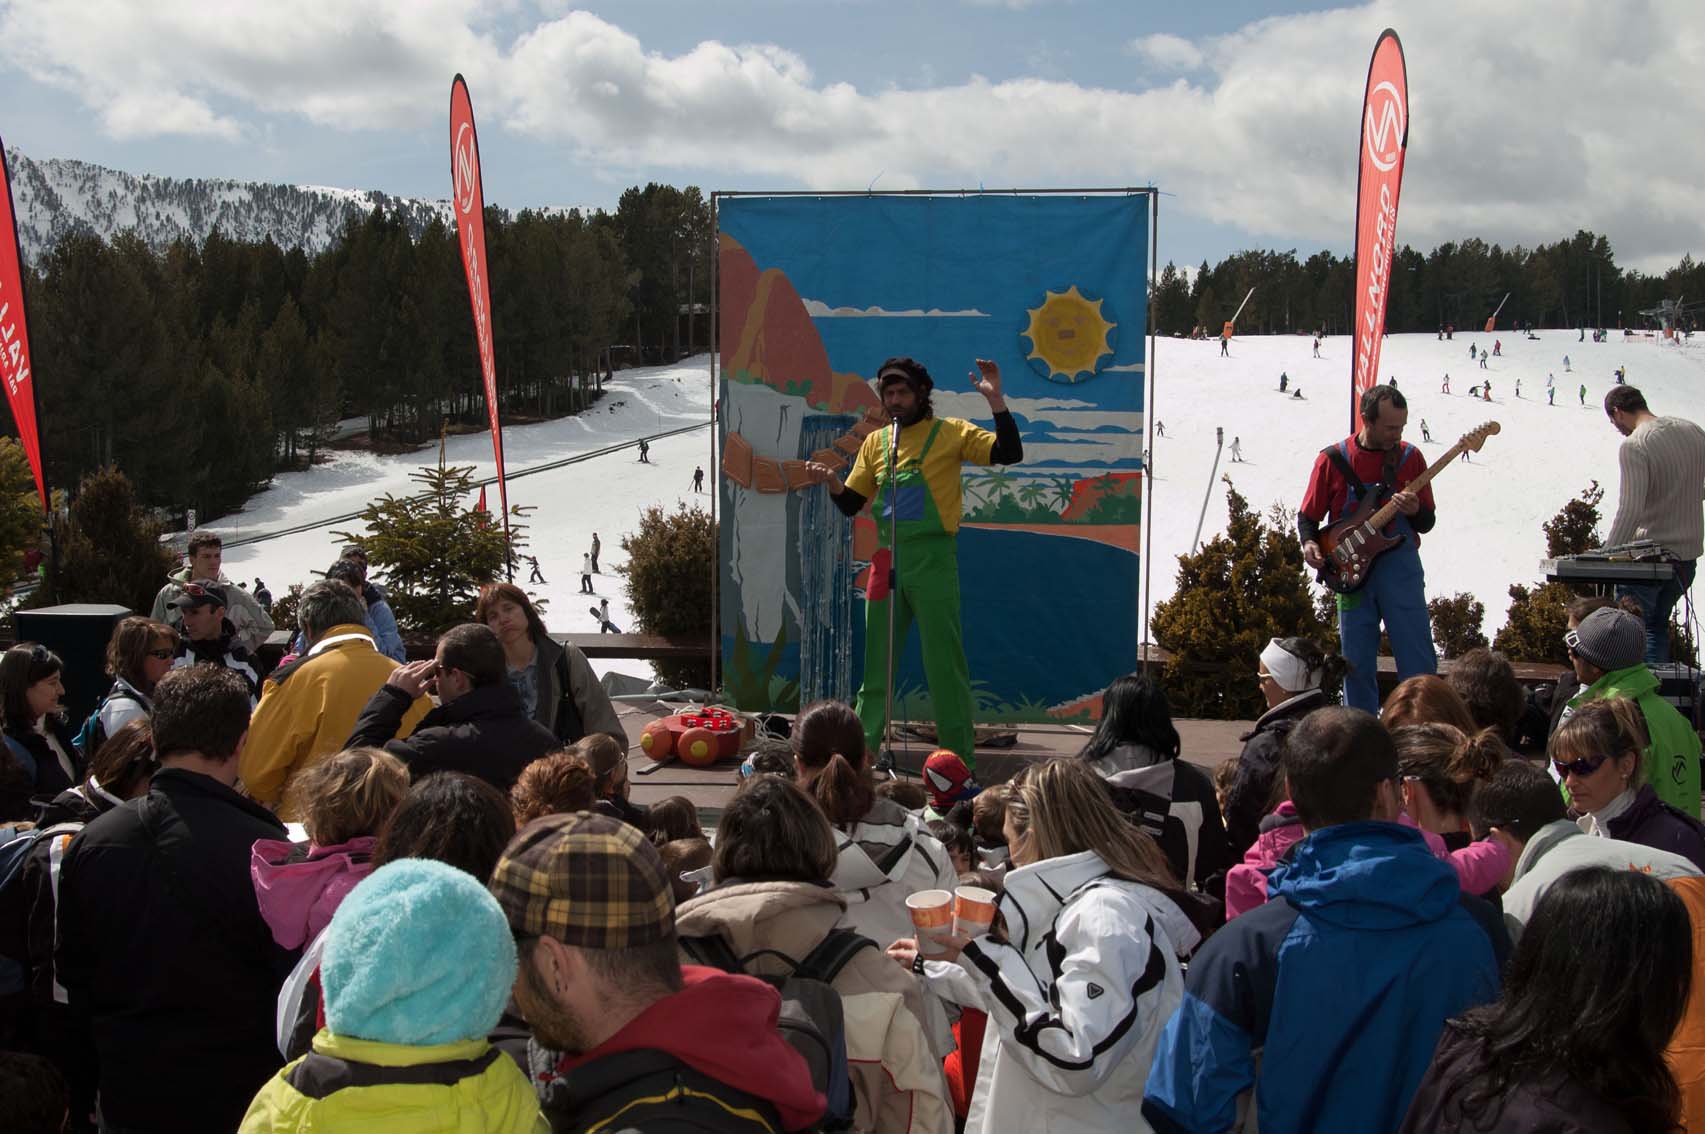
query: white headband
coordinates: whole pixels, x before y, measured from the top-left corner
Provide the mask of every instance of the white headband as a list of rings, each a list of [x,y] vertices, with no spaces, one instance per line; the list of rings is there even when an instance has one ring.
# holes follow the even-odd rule
[[[1283,648],[1278,638],[1272,638],[1259,657],[1272,679],[1285,691],[1296,694],[1320,687],[1319,678],[1306,662]]]

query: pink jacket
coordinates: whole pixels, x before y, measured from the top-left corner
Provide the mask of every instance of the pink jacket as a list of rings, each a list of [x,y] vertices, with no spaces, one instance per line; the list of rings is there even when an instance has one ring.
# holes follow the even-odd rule
[[[322,848],[309,846],[304,857],[302,845],[282,840],[258,840],[252,848],[250,870],[260,910],[279,946],[294,950],[312,941],[328,924],[339,903],[372,868],[370,860],[376,838],[359,837],[342,844]]]
[[[1228,870],[1225,891],[1226,912],[1228,920],[1262,904],[1267,900],[1267,875],[1306,834],[1296,815],[1295,805],[1286,799],[1263,823],[1261,833],[1244,857],[1244,861]],[[1509,854],[1502,844],[1490,839],[1479,840],[1454,853],[1448,850],[1441,836],[1422,829],[1421,834],[1435,857],[1450,863],[1456,872],[1462,891],[1479,896],[1492,891],[1508,873],[1510,866]],[[1406,812],[1398,820],[1403,825],[1418,829],[1418,825]]]

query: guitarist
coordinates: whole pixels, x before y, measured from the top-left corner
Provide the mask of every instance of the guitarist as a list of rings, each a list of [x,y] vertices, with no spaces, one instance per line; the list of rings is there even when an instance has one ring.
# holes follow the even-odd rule
[[[1318,539],[1323,521],[1344,519],[1370,492],[1394,503],[1399,513],[1385,534],[1407,537],[1371,563],[1364,584],[1355,591],[1337,596],[1341,651],[1349,663],[1344,698],[1346,705],[1378,714],[1377,658],[1382,621],[1395,655],[1399,679],[1435,672],[1437,663],[1424,591],[1424,574],[1418,551],[1420,534],[1432,530],[1436,517],[1431,486],[1417,493],[1405,492],[1403,487],[1426,470],[1427,463],[1418,450],[1401,439],[1409,415],[1403,394],[1389,385],[1375,385],[1364,392],[1359,403],[1360,431],[1318,454],[1297,518],[1304,559],[1312,568],[1321,569],[1324,559]]]

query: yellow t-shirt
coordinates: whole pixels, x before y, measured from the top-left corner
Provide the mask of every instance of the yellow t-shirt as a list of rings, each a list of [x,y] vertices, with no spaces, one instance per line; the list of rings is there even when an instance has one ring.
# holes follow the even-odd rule
[[[961,468],[964,463],[989,466],[996,434],[969,422],[951,418],[927,418],[901,429],[897,461],[901,465],[917,461],[937,420],[941,427],[924,461],[922,471],[945,530],[954,533],[959,527],[962,507]],[[887,449],[892,427],[885,427],[865,437],[845,485],[872,501],[887,475]]]

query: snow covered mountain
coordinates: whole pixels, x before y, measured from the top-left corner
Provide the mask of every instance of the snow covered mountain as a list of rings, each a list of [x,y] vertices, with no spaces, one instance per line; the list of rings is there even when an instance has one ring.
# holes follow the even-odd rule
[[[450,222],[449,201],[395,197],[380,191],[198,178],[185,179],[133,174],[79,161],[62,159],[35,160],[13,148],[7,154],[23,255],[34,264],[66,233],[88,230],[108,239],[127,229],[135,229],[149,245],[158,249],[183,236],[200,243],[215,227],[231,239],[256,242],[269,236],[283,248],[302,247],[310,256],[330,246],[349,218],[364,216],[377,205],[400,210],[416,236],[434,216]]]

